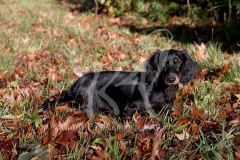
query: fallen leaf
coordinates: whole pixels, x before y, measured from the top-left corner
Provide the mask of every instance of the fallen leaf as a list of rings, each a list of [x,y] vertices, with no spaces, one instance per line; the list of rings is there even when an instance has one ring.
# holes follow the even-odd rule
[[[240,103],[235,102],[237,103],[233,103],[232,106],[233,110],[234,109],[238,108],[239,104]],[[239,100],[240,98],[240,97],[238,98]]]
[[[116,136],[118,140],[122,140],[125,133],[126,132],[120,132],[115,135]]]
[[[183,105],[181,102],[177,102],[176,105],[178,107],[174,108],[174,109],[172,113],[170,114],[175,118],[179,117],[182,113],[183,108],[182,104]]]
[[[123,153],[126,153],[127,152],[127,148],[124,142],[122,141],[124,140],[120,140],[120,148]]]
[[[132,130],[132,126],[129,124],[128,120],[127,120],[124,126],[124,130],[127,131],[128,131]]]
[[[191,126],[191,130],[193,134],[197,133],[199,131],[200,127],[199,125],[198,125],[194,122],[192,122]]]
[[[148,118],[144,116],[142,117],[137,114],[136,113],[133,117],[134,122],[135,126],[135,129],[138,131],[142,130],[147,119]]]
[[[204,114],[204,110],[199,108],[192,108],[191,111],[191,115],[195,117],[199,117],[203,115]]]
[[[229,72],[227,71],[229,71],[231,67],[231,63],[228,63],[224,65],[219,72],[216,73],[216,76],[219,77],[223,76],[225,74]]]
[[[66,105],[60,106],[58,106],[54,109],[59,111],[61,112],[63,112],[67,111],[68,107],[67,103]]]
[[[144,64],[146,61],[147,60],[146,57],[142,57],[142,55],[139,60],[140,65],[141,64]]]
[[[182,96],[185,98],[189,97],[191,94],[192,89],[193,91],[193,87],[191,86],[184,86],[181,88],[182,94]]]
[[[61,133],[55,140],[56,143],[60,144],[66,148],[72,149],[76,144],[77,140],[78,133],[78,129],[74,129],[76,130],[66,130]]]
[[[238,126],[240,123],[240,119],[238,118],[235,119],[228,122],[228,125],[234,127]]]
[[[150,159],[153,160],[157,159],[156,158],[157,155],[158,157],[159,153],[158,147],[162,140],[163,135],[167,127],[166,126],[162,128],[161,128],[157,136],[156,137],[154,142],[153,143],[152,152],[151,150],[151,155]]]
[[[74,74],[79,78],[83,76],[83,73],[81,69],[79,68],[81,67],[75,67],[73,70]]]
[[[240,99],[240,94],[234,94],[238,99],[239,101]]]
[[[184,130],[183,131],[182,133],[176,133],[175,136],[180,140],[184,140],[189,139],[190,136],[189,133]]]
[[[102,159],[101,160],[105,159],[109,159],[109,156],[107,152],[103,151],[101,147],[99,147],[91,146],[92,150],[93,148],[98,158]],[[90,158],[88,158],[94,160],[96,159]]]
[[[202,45],[195,44],[195,46],[194,51],[196,52],[194,52],[197,60],[202,61],[206,61],[209,57],[208,52],[206,48],[206,45],[203,43],[200,44]]]
[[[44,135],[42,139],[42,145],[45,145],[49,143],[51,139],[50,136],[49,132],[48,134]]]
[[[210,68],[206,68],[202,69],[200,72],[199,70],[195,76],[195,78],[200,79],[205,79],[209,78],[209,75],[210,77],[213,73],[208,69]]]
[[[189,122],[188,118],[183,118],[179,120],[178,120],[176,124],[178,126],[180,126],[188,123]]]
[[[239,151],[234,151],[234,158],[237,160],[239,160],[240,159],[240,155]]]
[[[100,115],[98,116],[93,120],[96,125],[101,129],[105,129],[111,127],[112,121],[111,119],[104,115]]]
[[[233,140],[233,143],[236,145],[240,145],[240,135],[239,134],[235,136]]]

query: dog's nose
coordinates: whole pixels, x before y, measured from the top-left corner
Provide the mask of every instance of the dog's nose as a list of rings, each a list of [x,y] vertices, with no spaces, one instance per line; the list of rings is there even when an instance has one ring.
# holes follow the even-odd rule
[[[171,83],[175,82],[176,78],[176,76],[174,75],[170,75],[167,77],[167,81]]]

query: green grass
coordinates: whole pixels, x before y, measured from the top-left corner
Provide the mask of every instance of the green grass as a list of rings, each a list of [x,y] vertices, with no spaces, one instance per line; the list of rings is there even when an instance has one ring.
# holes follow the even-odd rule
[[[93,71],[110,70],[139,71],[144,70],[141,60],[145,59],[158,48],[162,50],[174,47],[179,49],[184,48],[188,51],[192,58],[198,61],[200,69],[208,68],[215,73],[227,63],[232,63],[230,70],[218,79],[214,76],[208,80],[196,79],[194,83],[186,85],[190,88],[189,95],[183,97],[181,88],[178,94],[183,108],[182,114],[175,118],[165,115],[147,118],[146,123],[158,124],[160,128],[166,126],[163,140],[159,142],[158,148],[166,151],[163,158],[170,159],[193,159],[195,155],[201,155],[202,159],[223,158],[232,159],[234,152],[239,146],[234,146],[232,140],[240,133],[237,127],[228,128],[229,124],[227,119],[219,118],[227,107],[231,106],[230,97],[239,92],[230,93],[240,81],[240,74],[239,70],[240,64],[238,52],[229,57],[221,51],[221,44],[208,44],[206,48],[210,58],[202,62],[195,57],[194,44],[185,44],[176,41],[172,41],[158,33],[150,35],[132,32],[127,28],[118,26],[112,23],[113,18],[101,15],[97,16],[91,13],[80,13],[72,15],[66,6],[62,6],[51,0],[27,1],[11,1],[1,0],[0,21],[0,117],[2,121],[0,125],[0,136],[11,136],[9,144],[16,145],[6,151],[1,150],[0,157],[8,158],[8,151],[15,154],[15,158],[22,154],[32,157],[37,156],[48,159],[53,157],[45,154],[51,149],[59,149],[59,144],[54,143],[57,137],[53,137],[48,144],[43,145],[43,137],[39,130],[45,122],[50,123],[55,122],[50,118],[55,116],[56,123],[66,120],[73,113],[79,113],[79,111],[48,111],[44,113],[37,108],[44,100],[51,98],[57,98],[62,91],[66,89],[78,78],[73,71],[85,73]],[[144,138],[138,139],[141,135],[154,133],[154,129],[147,129],[139,132],[135,127],[134,118],[121,121],[118,117],[107,116],[110,124],[110,128],[102,129],[95,119],[85,121],[78,130],[79,136],[76,140],[76,145],[72,148],[65,148],[64,152],[56,154],[66,159],[86,159],[88,154],[96,154],[94,147],[99,147],[113,159],[132,158],[136,155],[136,147],[148,143],[151,148],[156,138],[146,143]],[[199,131],[190,135],[189,139],[179,140],[175,135],[185,132],[191,132],[191,126],[197,118],[191,115],[191,109],[200,108],[204,110]],[[218,123],[217,130],[208,133],[203,125],[206,121],[213,121]],[[124,54],[125,58],[115,58],[105,61],[101,60],[109,54],[114,54],[120,53]],[[147,158],[152,153],[147,150],[139,159]],[[124,154],[120,147],[121,143],[125,144],[128,150]],[[178,122],[184,118],[188,119],[187,123],[179,126]],[[126,132],[120,141],[117,137],[116,133]],[[47,127],[45,134],[51,133],[53,128]],[[220,101],[225,97],[229,100],[224,104]],[[128,122],[132,129],[125,129]],[[240,101],[234,99],[235,103]],[[100,116],[105,114],[100,112]]]

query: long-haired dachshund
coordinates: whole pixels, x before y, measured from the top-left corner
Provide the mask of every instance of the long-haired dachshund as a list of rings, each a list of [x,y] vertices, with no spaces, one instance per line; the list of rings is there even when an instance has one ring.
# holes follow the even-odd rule
[[[90,73],[86,74],[77,80],[64,95],[64,96],[57,100],[46,102],[39,107],[45,109],[58,105],[62,105],[68,102],[72,102],[75,107],[80,107],[90,117],[94,116],[99,110],[114,113],[115,115],[126,116],[130,116],[137,112],[141,114],[147,112],[152,114],[164,112],[171,109],[174,103],[179,82],[186,83],[190,81],[193,77],[198,64],[192,60],[186,51],[180,51],[171,49],[163,51],[157,50],[150,59],[146,62],[146,72],[131,72],[109,71]]]

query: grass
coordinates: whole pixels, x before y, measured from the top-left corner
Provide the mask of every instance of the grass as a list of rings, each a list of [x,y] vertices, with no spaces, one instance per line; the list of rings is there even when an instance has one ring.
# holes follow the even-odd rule
[[[149,140],[149,134],[158,133],[157,129],[167,125],[163,140],[159,143],[158,147],[163,152],[162,157],[169,159],[192,159],[199,155],[204,159],[233,159],[234,151],[239,149],[239,144],[234,144],[233,140],[239,133],[239,127],[230,126],[228,118],[219,118],[220,114],[224,116],[226,108],[237,102],[239,107],[239,101],[231,97],[239,93],[233,88],[240,83],[239,62],[239,54],[229,55],[221,52],[221,45],[215,44],[210,44],[206,47],[209,57],[206,61],[200,61],[195,55],[194,44],[185,44],[175,41],[170,41],[159,33],[151,35],[132,32],[127,28],[118,26],[112,22],[116,19],[101,15],[97,16],[91,13],[70,13],[67,7],[59,5],[53,0],[26,1],[22,0],[18,1],[14,0],[10,1],[1,0],[0,23],[0,89],[1,93],[0,100],[0,126],[1,136],[6,138],[0,142],[4,144],[8,142],[15,145],[9,148],[3,145],[0,156],[6,159],[12,151],[15,157],[27,155],[31,157],[52,158],[57,155],[66,159],[86,159],[89,154],[100,156],[107,155],[113,159],[132,158],[146,159],[151,153],[151,148],[156,139]],[[44,135],[39,131],[46,126],[45,121],[53,123],[65,122],[67,118],[78,112],[69,110],[64,112],[58,111],[43,113],[36,108],[45,100],[51,98],[57,98],[61,92],[69,87],[78,77],[77,75],[92,71],[111,70],[138,71],[143,70],[144,60],[158,48],[162,50],[172,48],[185,48],[189,53],[199,64],[200,69],[208,68],[215,73],[227,63],[231,62],[232,66],[229,71],[218,78],[213,77],[208,80],[196,79],[193,83],[186,86],[187,94],[183,90],[183,86],[178,93],[180,102],[183,109],[182,114],[175,117],[161,115],[154,117],[149,117],[145,122],[148,127],[151,123],[160,125],[159,128],[141,130],[136,129],[137,124],[136,117],[122,122],[117,117],[111,116],[101,119],[84,121],[77,133],[81,136],[73,140],[76,145],[71,148],[66,147],[65,152],[59,154],[56,150],[59,144],[54,144],[58,136],[51,138],[49,144],[44,144]],[[201,108],[205,114],[200,116],[201,123],[197,132],[192,132],[192,126],[198,118],[192,114],[192,109]],[[189,138],[178,139],[176,134],[192,133]],[[141,155],[136,148],[141,146],[150,147],[142,149]],[[45,136],[52,131],[54,127],[44,131]],[[208,121],[217,122],[217,126],[207,124]],[[102,129],[102,123],[106,125],[110,124],[110,128]],[[117,137],[117,133],[125,132],[123,137]],[[186,118],[186,123],[179,125],[181,120]],[[127,151],[123,152],[123,144],[127,147]],[[208,132],[207,127],[213,127],[212,131]],[[49,148],[53,153],[46,155]],[[98,153],[94,147],[100,147]],[[146,138],[139,139],[140,135]],[[233,115],[238,116],[239,112]]]

